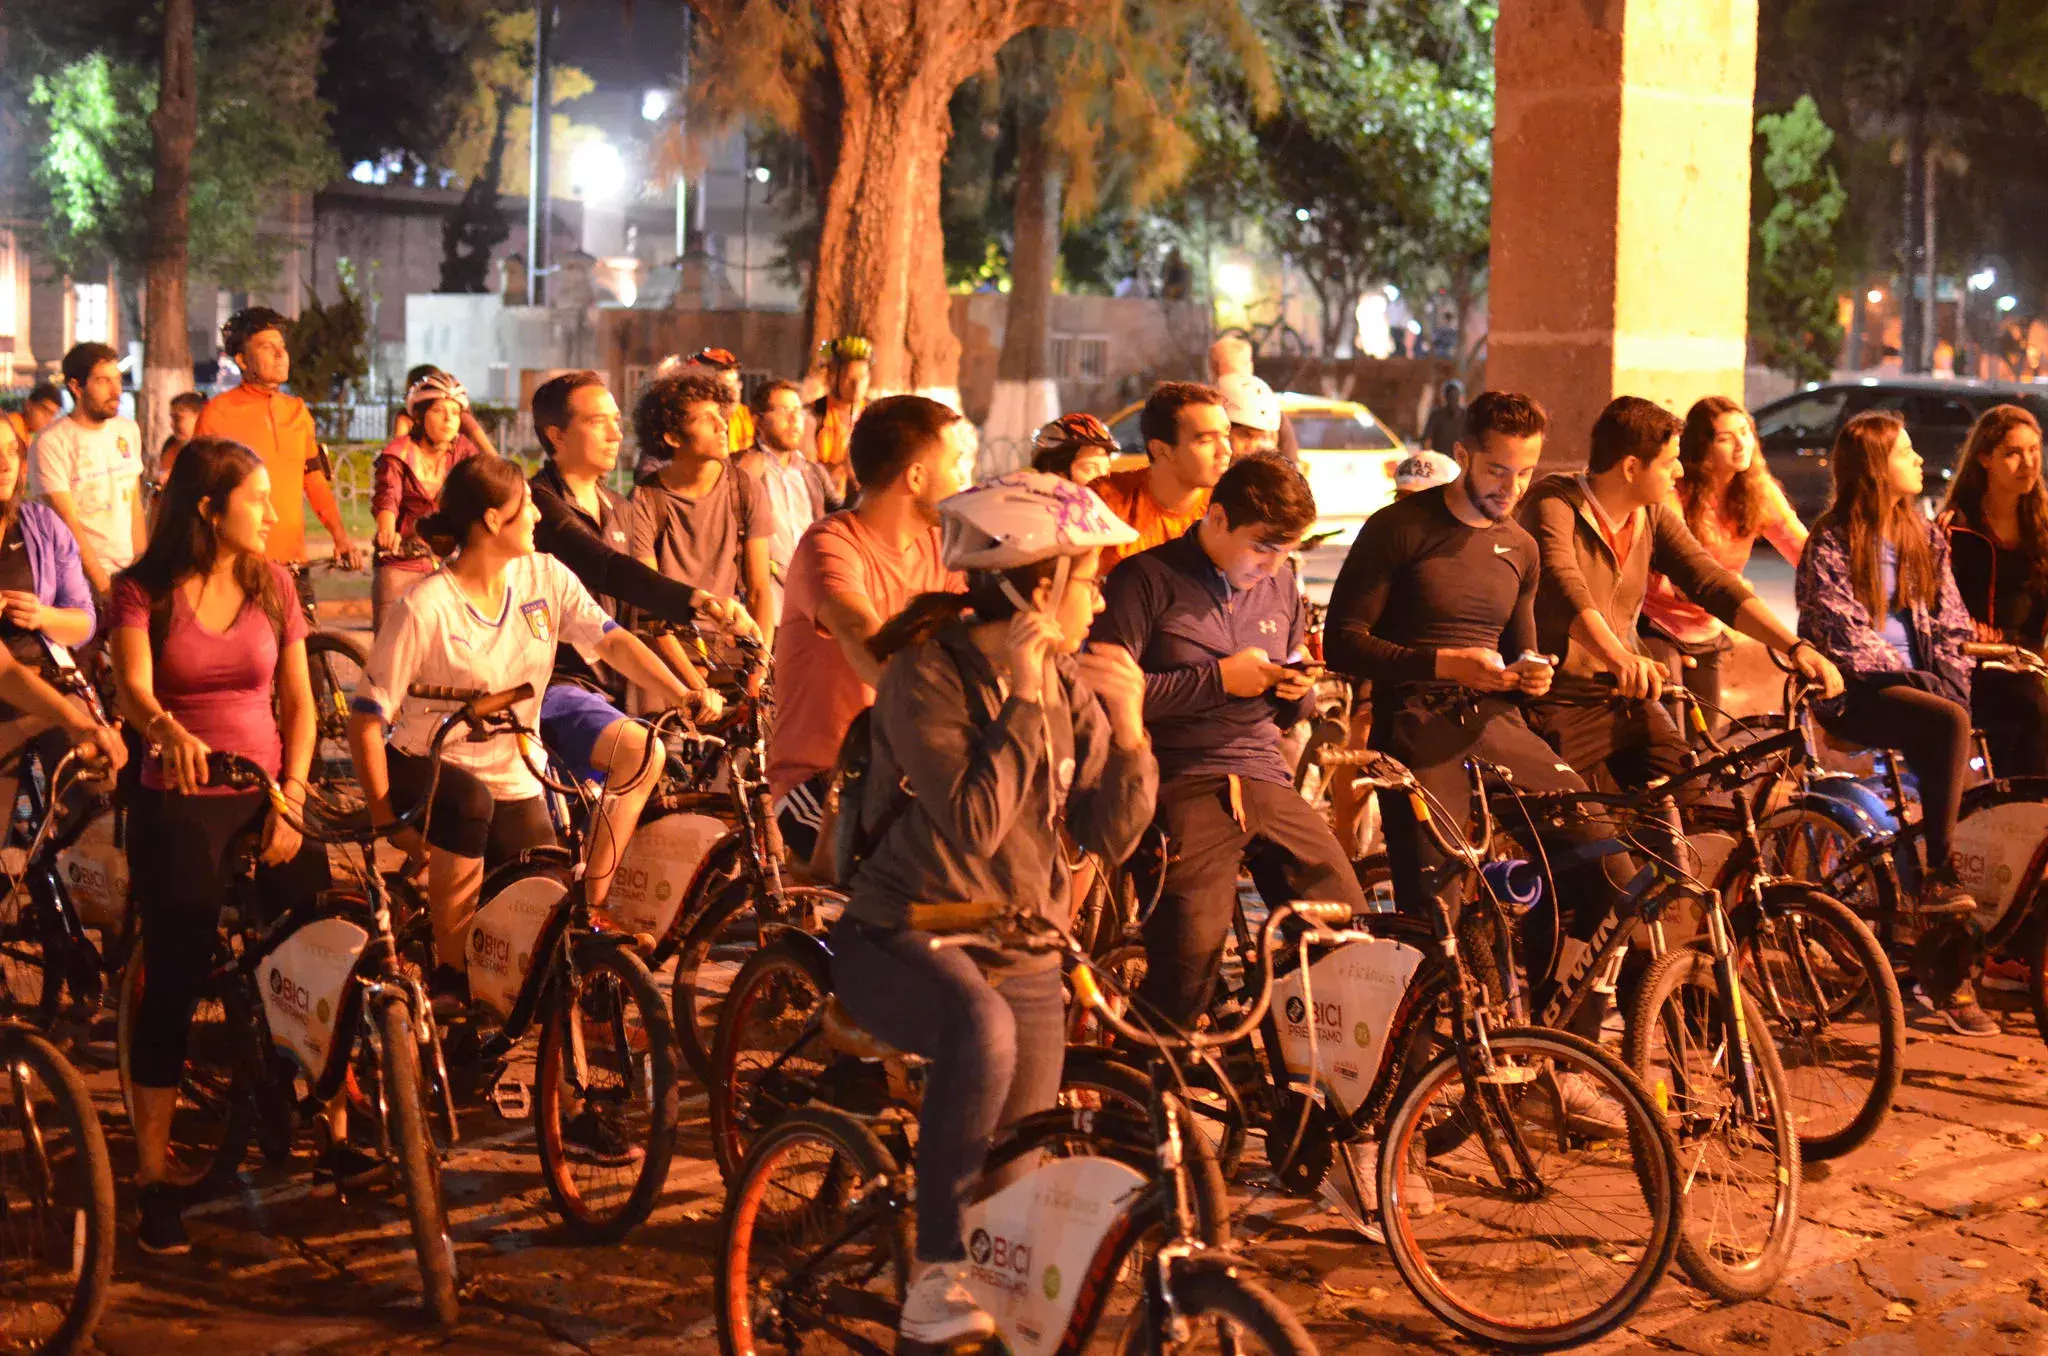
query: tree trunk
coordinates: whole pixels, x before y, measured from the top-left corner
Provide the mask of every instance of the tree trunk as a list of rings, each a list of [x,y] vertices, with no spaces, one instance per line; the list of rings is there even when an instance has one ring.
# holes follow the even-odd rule
[[[916,389],[957,393],[960,346],[951,329],[939,209],[939,175],[950,137],[949,99],[965,77],[989,64],[1005,40],[1035,23],[1075,23],[1080,9],[1068,0],[954,0],[947,4],[905,5],[899,0],[820,0],[822,24],[843,100],[836,161],[826,198],[814,286],[812,328],[818,339],[860,333],[873,343],[872,381],[875,394]]]
[[[1025,117],[1019,125],[1016,194],[1007,317],[992,403],[984,429],[980,473],[997,473],[1029,465],[1031,436],[1038,427],[1059,415],[1059,396],[1049,361],[1050,315],[1060,239],[1064,177],[1051,148],[1042,118]]]
[[[189,234],[189,200],[197,118],[194,0],[165,0],[163,52],[157,107],[149,118],[154,148],[153,182],[148,209],[149,244],[145,262],[144,366],[141,417],[145,448],[158,447],[170,432],[169,400],[192,385],[193,375],[187,321],[187,277]]]

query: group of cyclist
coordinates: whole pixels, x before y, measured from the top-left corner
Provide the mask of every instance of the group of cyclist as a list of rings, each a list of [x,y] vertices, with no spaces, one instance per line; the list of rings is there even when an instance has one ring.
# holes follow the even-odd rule
[[[1400,468],[1401,499],[1367,521],[1335,581],[1319,646],[1294,558],[1319,516],[1308,482],[1277,448],[1277,401],[1250,373],[1157,387],[1142,411],[1145,463],[1115,470],[1122,449],[1093,416],[1066,415],[1038,433],[1031,467],[973,484],[971,429],[953,409],[913,394],[867,400],[868,344],[850,336],[821,346],[821,397],[769,381],[741,421],[739,360],[717,349],[662,369],[633,412],[642,465],[630,496],[612,487],[624,439],[620,406],[597,372],[558,375],[531,397],[539,471],[496,456],[452,375],[421,370],[375,473],[375,638],[351,704],[348,744],[372,821],[390,824],[431,796],[427,828],[393,838],[426,872],[437,1002],[467,1003],[467,938],[489,868],[557,837],[542,791],[517,738],[448,743],[437,773],[425,754],[453,693],[533,689],[519,713],[559,767],[606,790],[583,872],[589,903],[600,906],[659,775],[642,711],[719,715],[718,660],[737,644],[771,648],[768,777],[790,861],[834,858],[848,903],[829,936],[836,994],[854,1021],[929,1065],[918,1167],[916,1264],[900,1321],[905,1337],[935,1344],[994,1331],[963,1282],[961,1213],[997,1125],[1054,1103],[1067,1029],[1056,958],[932,948],[907,922],[912,903],[995,898],[1067,921],[1084,852],[1115,869],[1156,824],[1166,849],[1130,869],[1155,876],[1139,1002],[1167,1022],[1195,1026],[1216,998],[1243,873],[1269,898],[1366,902],[1349,850],[1295,788],[1288,732],[1312,713],[1322,665],[1372,692],[1369,745],[1407,764],[1440,815],[1462,819],[1469,758],[1483,759],[1531,791],[1644,785],[1681,769],[1687,742],[1658,697],[1677,681],[1719,706],[1731,630],[1762,642],[1819,691],[1821,724],[1842,740],[1900,750],[1918,782],[1930,857],[1915,908],[1936,915],[1972,907],[1947,861],[1974,725],[2000,734],[2000,771],[2048,773],[2048,696],[2037,681],[1971,670],[1961,646],[1982,637],[2038,648],[2048,627],[2048,507],[2035,418],[2003,405],[1978,421],[1938,520],[1924,514],[1921,461],[1894,415],[1859,415],[1836,441],[1834,502],[1808,533],[1763,465],[1750,416],[1733,400],[1702,399],[1683,420],[1647,400],[1617,398],[1592,427],[1584,472],[1537,476],[1550,428],[1534,399],[1490,390],[1461,406],[1449,445]],[[209,751],[250,758],[295,802],[307,797],[317,734],[296,579],[306,498],[354,564],[304,407],[287,394],[283,318],[252,311],[223,331],[244,385],[208,403],[166,474],[138,555],[95,551],[78,529],[131,501],[106,487],[126,463],[102,458],[65,489],[37,461],[45,438],[78,469],[108,424],[99,361],[66,364],[75,408],[26,450],[0,430],[1,744],[67,739],[119,766],[129,750],[35,676],[34,636],[67,647],[104,636],[137,763],[128,846],[145,958],[144,1023],[134,1061],[142,1247],[160,1253],[189,1246],[164,1160],[186,1037],[223,899],[230,842],[253,834],[267,892],[287,897],[326,886],[326,858],[258,794],[208,786]],[[1637,868],[1591,823],[1563,825],[1573,849],[1554,946],[1580,949]],[[1397,902],[1419,917],[1445,865],[1403,794],[1382,806]],[[1759,535],[1797,564],[1798,629],[1786,628],[1741,577]],[[1963,973],[1917,977],[1952,1029],[1993,1033]],[[594,1112],[571,1128],[572,1150],[606,1161],[632,1152]],[[1564,1114],[1596,1133],[1619,1113],[1567,1088]],[[372,1166],[342,1132],[326,1166],[342,1181]],[[860,794],[839,800],[851,731],[866,739]],[[686,623],[710,633],[709,661],[671,634]],[[1605,1011],[1594,1002],[1574,1020],[1595,1037]]]

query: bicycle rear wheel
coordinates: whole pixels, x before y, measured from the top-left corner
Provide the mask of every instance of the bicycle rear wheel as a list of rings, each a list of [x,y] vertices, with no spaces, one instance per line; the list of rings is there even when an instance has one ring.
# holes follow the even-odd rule
[[[587,941],[580,950],[573,977],[559,976],[541,1030],[535,1073],[537,1137],[544,1179],[571,1232],[585,1242],[615,1242],[648,1217],[669,1174],[678,1109],[674,1032],[660,992],[637,955],[611,944]]]
[[[791,1109],[810,1102],[831,1055],[813,1020],[832,990],[828,963],[814,944],[779,941],[755,953],[741,969],[721,1013],[708,1092],[712,1145],[721,1171],[730,1183],[744,1160],[754,1137]]]
[[[350,718],[349,703],[367,662],[368,647],[354,636],[332,631],[317,631],[306,637],[306,656],[314,703],[317,742],[311,769],[313,785],[324,793],[347,796],[356,792],[355,771],[346,733]]]
[[[1854,912],[1830,896],[1802,887],[1773,887],[1759,911],[1741,910],[1734,921],[1744,981],[1758,999],[1784,1067],[1790,1109],[1804,1160],[1838,1157],[1866,1141],[1878,1129],[1890,1109],[1900,1081],[1906,1035],[1903,1006],[1895,974],[1878,939]]]
[[[1688,947],[1665,954],[1646,971],[1625,1037],[1625,1058],[1665,1113],[1677,1145],[1679,1175],[1685,1191],[1678,1257],[1687,1274],[1706,1291],[1723,1300],[1753,1299],[1769,1291],[1788,1262],[1796,1235],[1800,1153],[1785,1077],[1767,1021],[1734,1020],[1710,954]],[[1755,1097],[1751,1107],[1737,1094],[1733,1069],[1739,1037],[1747,1036]],[[1741,997],[1745,1014],[1762,1012],[1760,1001],[1746,993]]]
[[[728,1198],[717,1270],[717,1327],[721,1349],[728,1356],[754,1356],[761,1352],[892,1351],[912,1253],[912,1230],[907,1193],[898,1188],[899,1167],[877,1138],[860,1122],[831,1108],[812,1106],[793,1111],[762,1134],[735,1178]]]
[[[703,915],[690,926],[676,959],[671,992],[672,1016],[684,1059],[694,1075],[709,1087],[714,1077],[714,1048],[721,1014],[743,965],[762,944],[763,916],[751,890],[729,890],[715,897]],[[791,916],[814,915],[825,923],[837,917],[841,898],[837,892],[813,887],[786,887]]]
[[[1402,1276],[1422,1302],[1448,1324],[1484,1341],[1531,1350],[1588,1341],[1627,1320],[1667,1270],[1678,1238],[1678,1188],[1671,1135],[1639,1082],[1608,1053],[1566,1032],[1506,1027],[1488,1036],[1499,1082],[1468,1078],[1472,1052],[1452,1049],[1417,1077],[1389,1120],[1381,1145],[1378,1188],[1388,1247]],[[1591,1128],[1578,1117],[1590,1104],[1609,1107],[1620,1130]]]
[[[98,1119],[83,1079],[54,1047],[27,1029],[11,1025],[0,1027],[0,1205],[0,1334],[8,1349],[64,1356],[84,1348],[108,1298],[115,1245],[115,1198],[110,1163]]]

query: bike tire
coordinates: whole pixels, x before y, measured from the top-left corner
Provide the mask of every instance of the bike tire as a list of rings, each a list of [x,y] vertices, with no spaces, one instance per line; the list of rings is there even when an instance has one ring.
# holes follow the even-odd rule
[[[1512,1348],[1541,1350],[1584,1343],[1622,1324],[1647,1299],[1668,1269],[1680,1235],[1676,1152],[1669,1129],[1640,1082],[1611,1054],[1573,1035],[1549,1029],[1506,1027],[1488,1033],[1496,1067],[1524,1069],[1530,1076],[1522,1083],[1478,1084],[1468,1076],[1475,1054],[1462,1048],[1447,1051],[1410,1084],[1385,1126],[1378,1165],[1378,1188],[1387,1247],[1405,1282],[1430,1312],[1470,1337]],[[1616,1201],[1642,1215],[1624,1240],[1615,1228],[1594,1229],[1581,1258],[1556,1240],[1587,1231],[1578,1221],[1594,1195],[1585,1185],[1536,1193],[1503,1183],[1487,1198],[1493,1148],[1503,1136],[1502,1113],[1549,1116],[1544,1139],[1519,1131],[1510,1139],[1532,1150],[1546,1138],[1561,1170],[1584,1176],[1589,1168],[1610,1181]],[[1612,1099],[1625,1119],[1625,1132],[1604,1137],[1574,1132],[1562,1107],[1561,1074],[1590,1079],[1599,1095]],[[1572,1202],[1567,1219],[1528,1229],[1534,1243],[1520,1256],[1513,1255],[1504,1216],[1568,1197]],[[1529,1293],[1492,1307],[1466,1285],[1490,1259],[1498,1259],[1502,1276],[1527,1282]],[[1468,1153],[1414,1155],[1418,1139],[1427,1144],[1440,1097],[1444,1114],[1471,1118],[1471,1130],[1449,1138]],[[1574,1309],[1542,1312],[1542,1304],[1565,1302],[1565,1283],[1605,1276]],[[1419,1161],[1435,1195],[1453,1197],[1453,1207],[1423,1202],[1407,1180],[1410,1165]],[[1432,1218],[1447,1225],[1441,1245],[1423,1240]],[[1472,1260],[1459,1265],[1449,1254],[1454,1247],[1472,1247]]]
[[[795,1109],[761,1135],[733,1179],[723,1218],[715,1281],[716,1323],[720,1347],[725,1356],[753,1356],[765,1344],[756,1338],[755,1297],[771,1305],[767,1317],[778,1323],[794,1323],[793,1316],[774,1306],[774,1288],[765,1275],[774,1247],[800,1232],[831,1239],[834,1252],[864,1235],[873,1235],[866,1247],[876,1264],[866,1283],[880,1285],[877,1293],[853,1292],[863,1297],[847,1318],[860,1324],[867,1350],[886,1351],[895,1348],[897,1318],[908,1281],[912,1255],[912,1222],[908,1208],[891,1208],[885,1188],[902,1172],[897,1162],[863,1123],[830,1107],[812,1106]],[[807,1150],[828,1154],[813,1190],[774,1189],[775,1173]],[[872,1212],[873,1218],[859,1225],[859,1234],[840,1226],[856,1212]],[[781,1211],[764,1219],[763,1206],[782,1206]]]
[[[728,887],[713,896],[700,915],[689,924],[677,953],[670,989],[672,1019],[685,1065],[706,1088],[712,1086],[715,1042],[720,1013],[738,980],[736,970],[721,990],[718,981],[726,963],[740,953],[758,951],[761,941],[761,914],[753,890]]]
[[[8,1071],[6,1094],[0,1097],[0,1180],[9,1180],[8,1228],[0,1236],[0,1273],[10,1277],[7,1301],[9,1346],[25,1341],[36,1356],[71,1356],[85,1348],[108,1300],[115,1249],[115,1191],[103,1130],[83,1078],[53,1045],[24,1026],[0,1025],[0,1061]],[[72,1273],[42,1285],[18,1268],[11,1254],[16,1242],[26,1242],[42,1217],[69,1237],[48,1236],[46,1254]],[[22,1189],[40,1178],[49,1194],[47,1212],[32,1207]],[[16,1173],[6,1162],[15,1146],[38,1160],[35,1171]],[[50,1329],[43,1333],[35,1319],[47,1308],[55,1307]],[[40,1084],[48,1097],[35,1097],[34,1084]]]
[[[1803,1161],[1819,1161],[1839,1156],[1865,1143],[1886,1120],[1902,1077],[1906,1020],[1897,978],[1880,942],[1865,922],[1839,900],[1804,886],[1777,886],[1767,892],[1760,911],[1738,910],[1735,929],[1747,986],[1757,994],[1786,1073],[1790,1105]],[[1867,1078],[1858,1071],[1867,1064],[1872,1069]]]
[[[1753,1299],[1767,1293],[1783,1273],[1796,1240],[1801,1162],[1784,1072],[1767,1022],[1731,1023],[1711,954],[1689,947],[1667,952],[1647,969],[1626,1027],[1624,1058],[1672,1123],[1681,1180],[1687,1184],[1677,1256],[1688,1277],[1717,1298],[1730,1301]],[[1719,1085],[1731,1063],[1723,1055],[1729,1030],[1747,1033],[1766,1119],[1762,1125],[1748,1125]],[[1724,1180],[1737,1192],[1743,1180],[1770,1183],[1769,1219],[1759,1231],[1763,1241],[1753,1248],[1723,1229],[1742,1204],[1755,1215],[1760,1203],[1747,1195],[1738,1203],[1717,1190],[1711,1208],[1701,1208],[1705,1193]],[[1761,1001],[1745,991],[1744,1013],[1762,1012]],[[1728,1172],[1737,1154],[1756,1161]]]
[[[1315,1356],[1317,1345],[1294,1313],[1264,1287],[1233,1266],[1209,1260],[1191,1260],[1174,1267],[1171,1282],[1176,1309],[1190,1324],[1205,1327],[1215,1324],[1218,1347],[1243,1356],[1264,1352],[1271,1356]],[[1133,1353],[1163,1353],[1171,1349],[1162,1339],[1163,1303],[1155,1306],[1155,1319],[1138,1336],[1143,1345],[1127,1345],[1125,1351]],[[1148,1280],[1148,1289],[1157,1289],[1156,1274]]]
[[[560,976],[548,1001],[535,1064],[535,1125],[544,1181],[571,1234],[584,1243],[613,1243],[647,1219],[666,1183],[673,1154],[678,1108],[678,1076],[674,1034],[665,1002],[640,957],[616,944],[586,940],[578,950],[573,991]],[[583,1164],[596,1172],[581,1174],[565,1137],[566,1097],[572,1061],[580,1059],[583,1110],[590,1113],[599,1102],[615,1109],[629,1127],[619,1133],[640,1154],[636,1164]],[[602,1091],[594,1086],[591,1075],[610,1074]]]
[[[349,705],[357,682],[368,663],[368,646],[352,634],[333,631],[314,631],[305,640],[308,673],[314,701],[316,743],[311,775],[317,790],[332,792],[355,786],[355,775],[346,732],[351,716]]]
[[[442,1187],[440,1163],[434,1147],[424,1095],[425,1088],[412,1014],[404,998],[396,996],[384,999],[377,1014],[389,1135],[406,1199],[406,1207],[423,1288],[423,1310],[440,1327],[450,1327],[457,1319],[457,1266]]]
[[[751,956],[734,981],[720,1021],[708,1091],[710,1130],[714,1157],[729,1184],[745,1160],[752,1140],[770,1121],[807,1102],[832,1055],[819,1035],[802,1035],[832,989],[828,962],[815,948],[777,942]],[[762,1071],[782,1059],[775,1084],[762,1089]],[[766,1111],[753,1105],[761,1095],[773,1099]],[[792,1054],[799,1039],[807,1042],[801,1054]]]
[[[204,995],[194,1015],[172,1131],[172,1173],[168,1178],[191,1202],[217,1195],[235,1181],[255,1133],[256,1109],[247,1071],[248,1055],[240,1046],[254,1020],[245,992],[231,991]],[[145,950],[137,941],[123,970],[117,1009],[117,1068],[124,1106],[132,1127],[135,1123],[134,1085],[131,1060],[140,1009]]]

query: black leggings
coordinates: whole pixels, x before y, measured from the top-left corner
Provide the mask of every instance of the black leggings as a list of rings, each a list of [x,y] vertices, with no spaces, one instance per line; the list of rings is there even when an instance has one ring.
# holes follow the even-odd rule
[[[488,870],[533,847],[555,845],[554,826],[541,797],[499,803],[482,781],[468,770],[443,762],[425,837],[431,846],[461,857],[484,858]],[[395,813],[403,814],[425,797],[432,779],[430,760],[386,746],[390,802]]]
[[[1819,719],[1823,728],[1832,735],[1869,748],[1898,749],[1918,782],[1929,864],[1938,865],[1948,863],[1970,751],[1971,715],[1960,703],[1910,685],[1881,686],[1860,678],[1849,678],[1839,713]]]
[[[1972,682],[1971,707],[1977,726],[1986,733],[1992,752],[1992,768],[2000,776],[2048,776],[2048,684],[2034,675],[1979,668]]]
[[[131,1056],[134,1081],[145,1088],[176,1088],[181,1079],[192,1017],[215,954],[220,911],[231,883],[222,866],[231,844],[241,833],[261,833],[267,809],[264,794],[258,791],[213,795],[186,795],[138,787],[128,823],[128,856],[142,935],[144,979]],[[294,858],[275,867],[259,865],[248,898],[268,902],[273,917],[329,887],[329,867],[324,845],[308,840]]]

